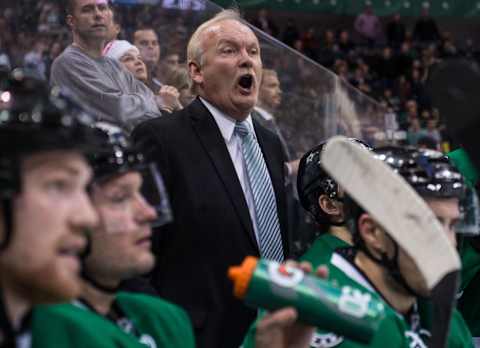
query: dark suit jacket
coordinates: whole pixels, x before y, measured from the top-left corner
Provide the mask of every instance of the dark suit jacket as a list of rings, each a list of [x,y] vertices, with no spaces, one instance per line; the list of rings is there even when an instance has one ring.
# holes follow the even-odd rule
[[[259,256],[259,252],[245,198],[224,140],[213,117],[201,101],[197,99],[184,109],[172,115],[150,120],[138,126],[133,133],[135,143],[140,144],[146,155],[157,163],[164,179],[174,214],[174,222],[158,231],[153,246],[157,259],[157,264],[152,274],[152,281],[160,296],[182,306],[190,315],[194,328],[198,347],[217,347],[238,348],[248,327],[256,317],[256,311],[247,307],[233,296],[231,283],[227,276],[228,267],[240,264],[247,255]],[[275,192],[285,254],[289,257],[290,244],[287,230],[283,164],[284,160],[281,144],[276,136],[254,122],[257,137],[266,161]]]

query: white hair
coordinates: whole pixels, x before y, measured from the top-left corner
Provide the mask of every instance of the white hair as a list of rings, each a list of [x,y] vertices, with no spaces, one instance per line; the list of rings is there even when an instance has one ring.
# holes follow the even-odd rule
[[[187,59],[188,63],[193,62],[197,63],[198,65],[202,64],[203,49],[202,45],[203,41],[202,35],[204,31],[213,25],[223,21],[230,20],[237,21],[244,24],[242,19],[238,10],[234,9],[228,9],[220,12],[213,17],[209,20],[201,24],[195,31],[192,35],[188,43],[187,48]]]

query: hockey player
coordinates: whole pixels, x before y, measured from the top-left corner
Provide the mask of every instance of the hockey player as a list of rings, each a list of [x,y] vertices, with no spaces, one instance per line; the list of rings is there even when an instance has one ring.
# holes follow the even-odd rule
[[[302,261],[308,261],[315,268],[321,265],[325,265],[329,263],[331,256],[335,249],[352,245],[352,235],[345,226],[343,210],[343,191],[339,188],[337,184],[325,171],[322,167],[321,160],[321,152],[326,142],[323,142],[304,154],[300,161],[297,179],[297,189],[300,201],[304,209],[309,212],[315,221],[318,232],[318,236],[308,250],[301,258]],[[366,148],[371,149],[368,145],[352,137],[352,141],[362,145]]]
[[[0,78],[0,299],[0,347],[30,347],[31,338],[30,327],[30,314],[33,306],[40,303],[54,303],[73,299],[80,294],[80,255],[86,244],[84,230],[95,225],[98,219],[86,193],[86,187],[91,178],[91,170],[83,153],[96,141],[88,116],[66,99],[56,94],[51,95],[47,85],[31,77],[23,71],[17,70],[10,74],[4,71]]]
[[[150,250],[151,224],[159,226],[170,221],[171,216],[167,196],[158,172],[153,164],[146,163],[141,153],[131,146],[126,136],[117,127],[101,123],[98,127],[105,135],[105,142],[93,161],[95,177],[91,192],[92,200],[100,218],[100,225],[91,231],[90,250],[85,260],[83,274],[86,281],[81,295],[77,301],[68,304],[42,307],[35,311],[33,319],[33,347],[50,347],[56,345],[63,347],[176,347],[183,348],[194,347],[194,337],[188,317],[182,309],[157,297],[117,291],[121,281],[149,272],[154,264],[154,257]],[[301,347],[292,345],[302,341],[307,346],[314,329],[295,323],[296,314],[293,309],[283,309],[263,319],[258,335],[261,340],[275,339],[284,344],[293,344],[278,347]],[[195,284],[192,284],[192,297],[194,293]]]
[[[318,330],[311,342],[310,347],[384,347],[387,341],[389,347],[428,347],[430,322],[427,309],[418,310],[418,299],[429,296],[423,279],[413,260],[383,229],[371,216],[363,211],[354,201],[347,197],[345,201],[345,218],[349,229],[353,236],[354,247],[340,248],[333,253],[329,263],[329,280],[341,286],[347,286],[369,293],[373,298],[385,302],[388,314],[369,345],[364,345],[330,333]],[[393,167],[426,201],[444,227],[452,243],[455,243],[454,226],[460,215],[459,206],[459,199],[463,193],[463,182],[462,177],[446,158],[437,152],[424,152],[393,147],[378,149],[378,157]],[[447,347],[472,347],[471,335],[460,314],[456,310],[452,317]],[[247,338],[244,347],[254,347],[253,341]],[[359,306],[366,299],[358,298]]]
[[[475,346],[480,348],[480,304],[478,300],[478,296],[480,284],[480,236],[476,235],[467,236],[465,235],[460,244],[460,252],[462,260],[462,273],[460,289],[457,299],[457,305],[459,310],[462,314],[472,334]],[[469,156],[464,149],[461,148],[449,153],[448,157],[454,162],[456,166],[466,179],[467,184],[472,188],[476,188],[478,194],[478,187],[479,173],[473,164]]]
[[[190,322],[185,312],[178,307],[157,297],[118,291],[121,281],[150,272],[154,264],[154,257],[150,250],[152,233],[151,226],[154,222],[160,225],[169,221],[171,216],[167,197],[159,174],[154,166],[144,162],[143,155],[130,145],[126,137],[119,128],[109,124],[102,123],[97,125],[98,131],[103,134],[104,144],[93,157],[94,179],[91,189],[91,198],[100,219],[98,227],[90,231],[90,240],[89,251],[84,260],[82,274],[85,280],[82,292],[77,301],[67,304],[42,307],[35,311],[33,318],[33,347],[49,347],[55,344],[62,347],[149,347],[194,347],[194,340]],[[147,186],[152,199],[151,203],[143,196],[141,190]]]

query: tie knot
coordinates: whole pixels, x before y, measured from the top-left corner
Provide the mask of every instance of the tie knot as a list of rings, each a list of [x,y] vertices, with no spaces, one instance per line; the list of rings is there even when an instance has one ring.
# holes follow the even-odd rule
[[[234,130],[236,134],[243,138],[243,137],[247,136],[250,132],[250,130],[246,122],[247,121],[239,122],[241,121],[237,121],[235,125],[235,129]]]

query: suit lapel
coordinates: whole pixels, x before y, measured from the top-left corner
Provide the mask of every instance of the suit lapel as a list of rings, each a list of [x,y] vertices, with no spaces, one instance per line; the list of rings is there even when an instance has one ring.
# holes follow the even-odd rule
[[[208,154],[226,191],[227,192],[244,229],[247,233],[251,242],[258,251],[258,247],[244,194],[224,140],[218,127],[213,117],[208,110],[198,98],[189,106],[193,128],[198,136],[203,147]]]

